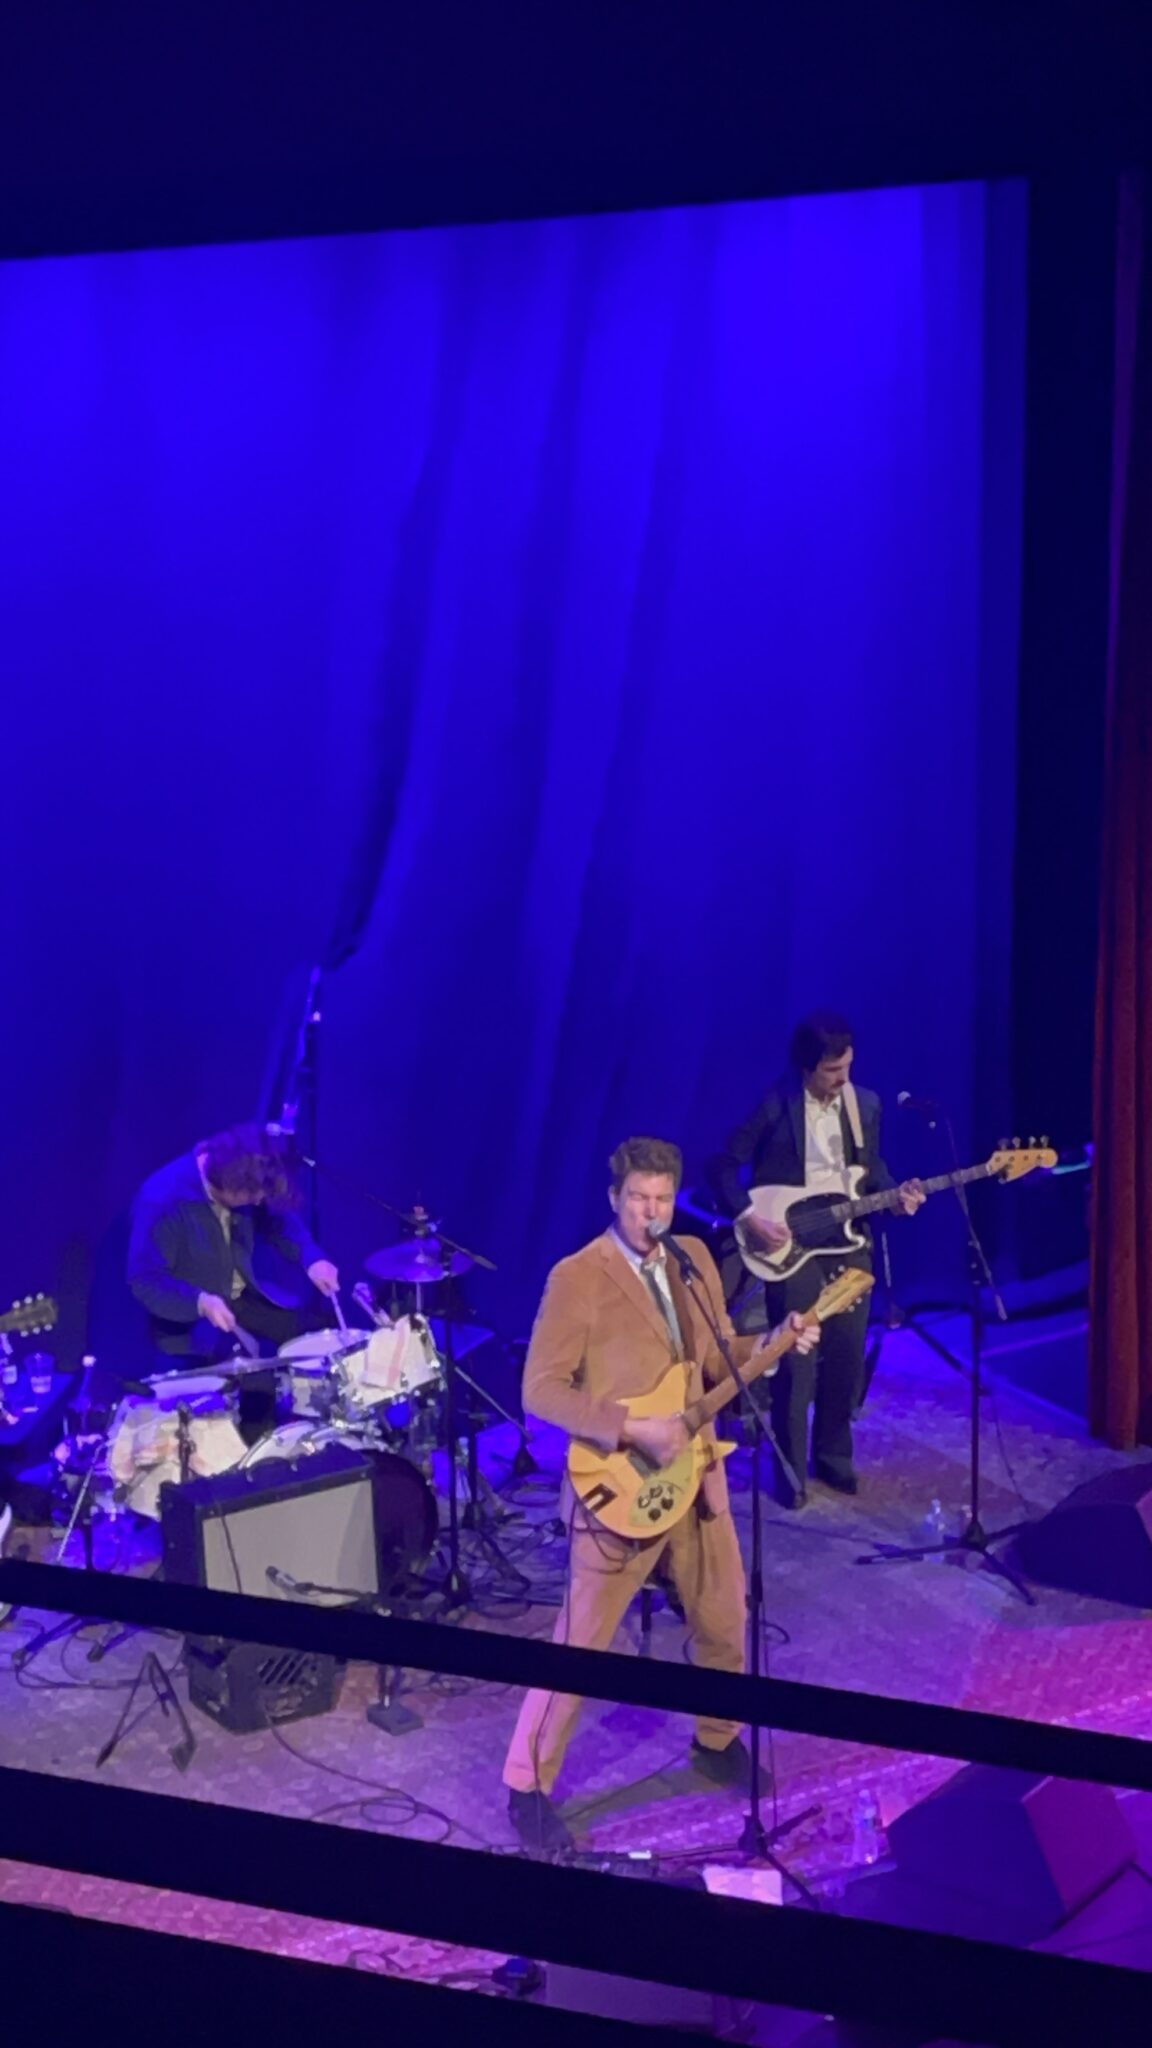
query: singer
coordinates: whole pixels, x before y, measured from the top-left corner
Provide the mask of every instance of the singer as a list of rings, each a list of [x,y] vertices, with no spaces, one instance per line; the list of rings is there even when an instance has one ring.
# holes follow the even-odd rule
[[[810,1194],[845,1194],[849,1185],[844,1169],[859,1165],[867,1170],[860,1192],[872,1193],[894,1186],[880,1149],[881,1104],[878,1095],[851,1082],[855,1038],[847,1021],[831,1012],[816,1012],[800,1022],[791,1037],[789,1069],[709,1164],[709,1180],[723,1210],[753,1228],[774,1250],[788,1238],[786,1230],[750,1216],[747,1204],[748,1186],[794,1186]],[[783,1454],[803,1483],[798,1492],[781,1470],[776,1473],[776,1498],[786,1509],[802,1509],[808,1500],[803,1478],[809,1468],[809,1408],[813,1408],[810,1469],[821,1482],[850,1496],[859,1490],[852,1443],[852,1420],[862,1382],[867,1326],[866,1300],[823,1327],[818,1354],[787,1358],[761,1397],[770,1404],[773,1429]],[[808,1308],[843,1264],[814,1258],[783,1285],[766,1288],[769,1320]],[[913,1214],[926,1199],[919,1181],[908,1181],[900,1189],[902,1211]],[[852,1264],[867,1268],[869,1254],[853,1251]]]
[[[611,1155],[608,1197],[613,1220],[604,1233],[551,1270],[524,1365],[525,1410],[606,1451],[629,1447],[655,1467],[670,1462],[688,1440],[682,1418],[628,1418],[620,1399],[652,1391],[675,1358],[692,1360],[690,1395],[729,1375],[695,1295],[703,1290],[741,1368],[764,1339],[737,1336],[728,1321],[718,1272],[705,1244],[689,1236],[672,1258],[665,1243],[683,1170],[679,1147],[653,1138],[632,1138]],[[568,1584],[553,1640],[579,1647],[608,1649],[631,1601],[666,1554],[691,1632],[693,1661],[708,1668],[740,1672],[745,1666],[745,1581],[722,1462],[709,1469],[694,1510],[663,1538],[635,1541],[617,1537],[591,1521],[567,1487],[562,1508],[570,1539]],[[580,1710],[578,1698],[534,1691],[523,1703],[504,1769],[512,1822],[527,1847],[545,1853],[573,1846],[571,1836],[550,1797]],[[691,1764],[705,1779],[747,1790],[751,1765],[747,1749],[734,1723],[700,1720],[691,1748]],[[817,1333],[804,1328],[795,1348],[810,1349]]]

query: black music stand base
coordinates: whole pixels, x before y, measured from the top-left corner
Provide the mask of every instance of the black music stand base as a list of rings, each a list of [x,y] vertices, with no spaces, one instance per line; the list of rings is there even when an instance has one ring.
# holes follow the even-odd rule
[[[378,1669],[378,1698],[367,1708],[365,1717],[369,1724],[396,1738],[419,1730],[424,1726],[423,1717],[403,1704],[398,1697],[402,1676],[399,1672],[393,1673],[381,1665]]]
[[[1015,1534],[1023,1524],[1015,1524],[993,1532],[986,1531],[977,1517],[972,1516],[958,1537],[946,1537],[936,1543],[918,1546],[877,1545],[874,1551],[856,1558],[856,1563],[864,1565],[902,1561],[922,1561],[931,1557],[958,1558],[966,1554],[976,1556],[982,1567],[1011,1586],[1025,1603],[1034,1607],[1039,1603],[1020,1575],[993,1552],[991,1545]]]

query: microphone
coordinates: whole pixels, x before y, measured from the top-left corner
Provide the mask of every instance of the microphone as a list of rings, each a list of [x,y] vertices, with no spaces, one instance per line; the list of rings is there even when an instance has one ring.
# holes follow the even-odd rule
[[[926,1114],[934,1114],[938,1112],[939,1105],[933,1098],[914,1096],[906,1089],[898,1093],[896,1100],[898,1108],[910,1110],[914,1112]]]
[[[701,1277],[696,1266],[688,1253],[671,1234],[670,1224],[657,1219],[647,1224],[647,1234],[651,1242],[655,1245],[662,1242],[675,1258],[683,1276]]]
[[[299,1581],[290,1574],[273,1565],[267,1565],[265,1577],[281,1591],[293,1595],[298,1595],[313,1590],[309,1583]]]

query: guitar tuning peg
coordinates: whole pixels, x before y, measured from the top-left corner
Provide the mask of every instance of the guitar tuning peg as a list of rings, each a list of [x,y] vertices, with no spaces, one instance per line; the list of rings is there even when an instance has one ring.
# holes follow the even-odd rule
[[[1029,1148],[1036,1149],[1037,1141],[1034,1135],[1030,1135],[1028,1141]]]
[[[1013,1149],[1020,1149],[1021,1142],[1019,1136],[1017,1135],[1013,1137],[1012,1144]]]

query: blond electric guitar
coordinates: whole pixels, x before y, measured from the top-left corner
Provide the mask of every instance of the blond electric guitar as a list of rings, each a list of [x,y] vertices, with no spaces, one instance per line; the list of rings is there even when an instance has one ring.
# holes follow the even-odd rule
[[[898,1187],[861,1197],[858,1192],[868,1169],[856,1165],[845,1170],[852,1192],[844,1197],[824,1194],[807,1197],[801,1188],[782,1186],[761,1186],[749,1191],[749,1207],[758,1218],[784,1226],[790,1235],[777,1251],[771,1251],[764,1243],[747,1232],[742,1218],[733,1226],[743,1262],[748,1271],[768,1282],[784,1281],[814,1257],[847,1257],[864,1243],[862,1235],[851,1226],[858,1217],[900,1207],[902,1193]],[[1050,1169],[1057,1164],[1057,1153],[1042,1140],[1023,1148],[1017,1144],[1000,1148],[985,1162],[920,1181],[925,1196],[990,1178],[1009,1182],[1041,1168]]]
[[[657,1468],[636,1448],[605,1454],[578,1440],[571,1441],[568,1454],[568,1473],[574,1490],[586,1509],[604,1526],[618,1535],[634,1539],[661,1535],[686,1515],[697,1495],[705,1471],[717,1458],[729,1455],[734,1445],[701,1440],[701,1431],[741,1389],[729,1378],[686,1407],[689,1365],[677,1362],[668,1369],[652,1393],[622,1401],[631,1416],[638,1418],[683,1416],[691,1436],[687,1447],[671,1465]],[[801,1319],[805,1325],[814,1326],[853,1307],[874,1285],[873,1275],[850,1267],[831,1281]],[[786,1326],[752,1358],[739,1376],[741,1388],[773,1370],[795,1343],[798,1332]]]

